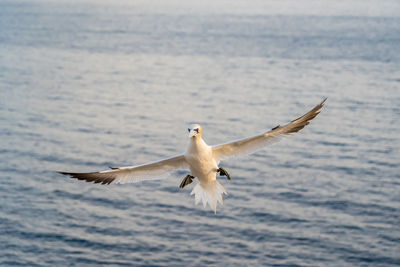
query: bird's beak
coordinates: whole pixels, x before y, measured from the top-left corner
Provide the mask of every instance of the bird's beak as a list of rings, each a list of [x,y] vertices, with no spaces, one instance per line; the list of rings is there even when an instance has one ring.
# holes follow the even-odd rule
[[[194,137],[199,133],[193,129],[192,129],[189,134],[190,139],[191,138]]]

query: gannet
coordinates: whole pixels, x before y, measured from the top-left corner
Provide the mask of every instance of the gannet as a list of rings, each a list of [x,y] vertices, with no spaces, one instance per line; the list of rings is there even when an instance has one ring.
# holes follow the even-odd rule
[[[73,178],[106,185],[114,183],[133,183],[145,180],[160,179],[168,177],[170,173],[179,169],[188,170],[191,172],[182,181],[179,187],[183,188],[197,178],[198,182],[191,191],[191,195],[195,194],[195,204],[202,202],[204,207],[208,204],[211,209],[216,213],[217,203],[223,204],[222,195],[227,193],[223,186],[217,180],[217,173],[221,176],[226,176],[229,181],[232,177],[225,169],[219,166],[220,161],[230,157],[249,154],[253,153],[261,149],[272,141],[275,141],[281,137],[297,132],[305,127],[313,119],[318,115],[326,100],[326,97],[322,102],[300,117],[286,124],[277,126],[269,130],[256,135],[213,146],[209,146],[202,138],[202,127],[198,124],[193,124],[188,128],[189,136],[189,143],[186,152],[178,155],[142,165],[114,168],[105,171],[85,173],[59,172],[64,175],[68,175]]]

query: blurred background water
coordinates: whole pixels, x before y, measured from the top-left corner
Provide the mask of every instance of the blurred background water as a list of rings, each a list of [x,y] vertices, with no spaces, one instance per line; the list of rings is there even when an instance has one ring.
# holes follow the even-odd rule
[[[400,264],[400,123],[400,1],[126,1],[21,1],[1,0],[0,9],[0,265],[47,266],[288,266],[395,266]],[[202,124],[206,143],[215,144],[250,135],[296,118],[324,98],[329,98],[320,116],[301,132],[250,156],[223,162],[222,166],[231,172],[232,181],[220,180],[229,194],[215,216],[209,209],[194,205],[194,198],[189,195],[192,185],[180,191],[178,185],[186,173],[180,171],[165,180],[126,185],[100,186],[66,178],[54,171],[97,171],[112,166],[135,165],[183,152],[187,143],[187,125],[194,122]]]

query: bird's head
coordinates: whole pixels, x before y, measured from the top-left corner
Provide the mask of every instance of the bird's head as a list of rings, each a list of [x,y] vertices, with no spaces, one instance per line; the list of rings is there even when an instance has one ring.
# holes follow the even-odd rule
[[[201,126],[197,124],[193,124],[191,125],[190,125],[188,129],[190,139],[191,138],[201,137]]]

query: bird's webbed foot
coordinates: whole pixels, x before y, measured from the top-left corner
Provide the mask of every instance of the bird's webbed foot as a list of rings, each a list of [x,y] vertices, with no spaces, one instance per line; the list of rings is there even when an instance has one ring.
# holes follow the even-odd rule
[[[179,188],[183,188],[187,185],[191,184],[193,181],[193,180],[195,177],[191,175],[187,175],[182,181],[179,187]]]
[[[221,166],[219,169],[218,167],[217,173],[221,174],[219,175],[222,176],[226,176],[228,180],[231,180],[229,173],[223,168]]]

